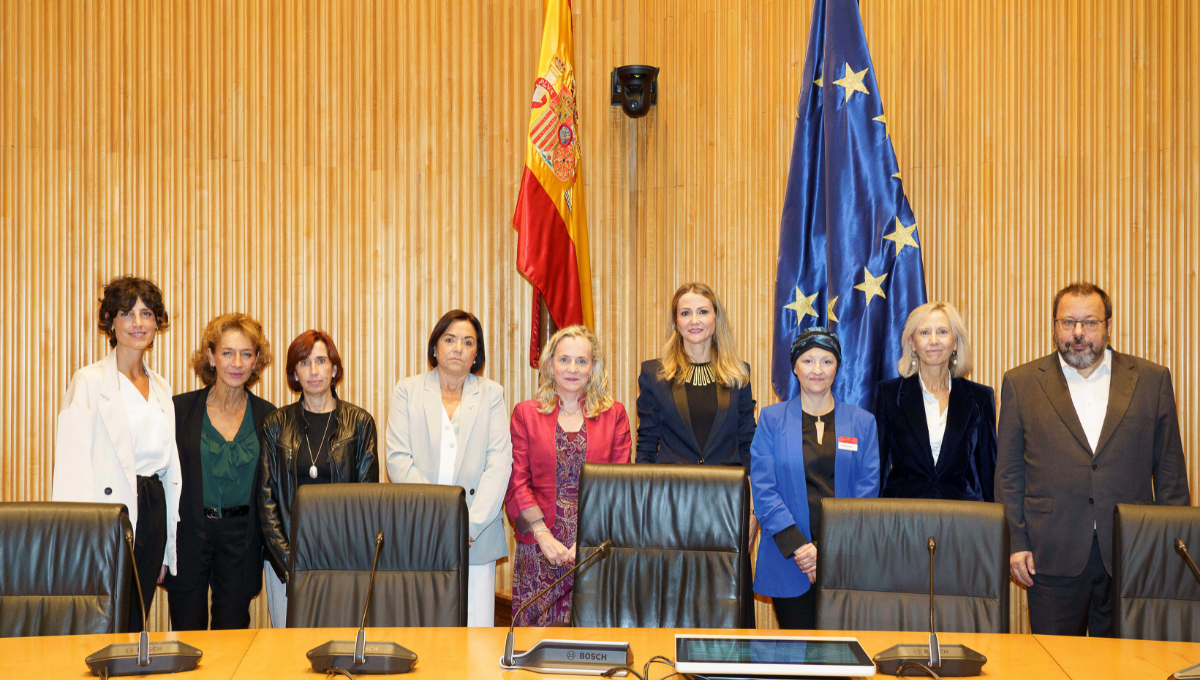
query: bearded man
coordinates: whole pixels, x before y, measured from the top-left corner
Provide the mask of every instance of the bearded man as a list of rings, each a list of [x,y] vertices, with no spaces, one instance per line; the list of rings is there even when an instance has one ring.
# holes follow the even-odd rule
[[[1003,378],[999,419],[995,498],[1006,507],[1011,543],[1010,568],[1013,579],[1027,588],[1031,626],[1033,634],[1112,636],[1112,537],[1114,506],[1119,503],[1189,505],[1190,496],[1170,370],[1146,360],[1116,352],[1108,345],[1113,323],[1111,298],[1092,283],[1073,283],[1056,293],[1051,307],[1055,353],[1008,371]]]

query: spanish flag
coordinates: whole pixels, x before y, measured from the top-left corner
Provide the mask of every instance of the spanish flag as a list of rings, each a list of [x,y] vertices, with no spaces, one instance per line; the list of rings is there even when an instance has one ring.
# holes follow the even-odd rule
[[[559,328],[575,324],[593,325],[587,226],[582,183],[580,177],[581,156],[578,135],[578,115],[573,57],[573,38],[569,0],[546,0],[543,37],[530,113],[525,167],[513,223],[518,233],[517,267],[545,300],[550,316]],[[538,341],[538,297],[534,294],[530,365],[537,368],[540,352]]]

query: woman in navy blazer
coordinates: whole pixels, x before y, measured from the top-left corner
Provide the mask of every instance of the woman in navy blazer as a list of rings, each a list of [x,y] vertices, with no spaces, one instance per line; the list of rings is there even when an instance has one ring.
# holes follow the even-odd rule
[[[876,497],[879,491],[879,464],[875,421],[870,413],[832,397],[831,388],[841,362],[840,341],[824,327],[804,329],[791,346],[792,368],[800,383],[800,394],[795,398],[763,409],[752,444],[751,473],[755,510],[764,532],[758,548],[754,592],[771,598],[781,629],[814,629],[816,624],[816,539],[820,521],[820,499],[831,497]]]
[[[881,497],[992,501],[997,449],[994,389],[963,378],[972,368],[971,349],[965,327],[954,306],[944,302],[930,302],[912,311],[902,334],[904,355],[898,365],[902,377],[878,383],[874,408],[878,431],[882,486]]]
[[[751,388],[749,366],[739,358],[723,304],[711,288],[704,283],[688,283],[677,289],[671,302],[668,322],[669,330],[662,358],[643,362],[639,376],[637,463],[730,464],[749,466],[750,446],[755,432],[754,401]]]

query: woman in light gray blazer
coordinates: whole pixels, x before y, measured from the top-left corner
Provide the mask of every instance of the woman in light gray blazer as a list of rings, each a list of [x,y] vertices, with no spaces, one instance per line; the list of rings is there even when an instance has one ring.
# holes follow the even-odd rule
[[[494,623],[496,560],[508,555],[501,510],[512,467],[509,419],[502,386],[478,375],[486,361],[482,327],[475,315],[455,309],[442,316],[429,337],[427,359],[434,370],[400,380],[392,391],[386,434],[387,473],[392,482],[449,484],[464,487],[469,514],[470,564],[468,594],[468,626],[493,627]]]

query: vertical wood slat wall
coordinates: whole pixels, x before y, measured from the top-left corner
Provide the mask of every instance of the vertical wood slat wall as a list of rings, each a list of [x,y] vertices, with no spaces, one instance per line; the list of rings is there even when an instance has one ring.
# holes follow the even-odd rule
[[[222,311],[243,310],[264,320],[278,358],[257,392],[278,405],[290,401],[281,367],[289,339],[310,326],[329,329],[347,361],[342,397],[370,409],[383,428],[390,388],[399,377],[423,370],[426,334],[441,313],[458,306],[480,315],[489,344],[487,374],[506,386],[510,405],[533,394],[534,372],[527,367],[530,290],[513,266],[515,239],[510,223],[524,156],[524,133],[543,16],[538,0],[482,0],[466,3],[254,0],[168,3],[0,0],[0,305],[0,366],[8,386],[0,398],[0,501],[48,499],[53,466],[54,418],[71,372],[103,356],[106,346],[93,326],[100,283],[127,271],[161,283],[174,321],[149,358],[179,392],[199,386],[185,366],[204,322]],[[1200,379],[1192,338],[1200,337],[1200,93],[1200,6],[1188,0],[966,0],[861,0],[860,5],[905,186],[917,216],[930,297],[954,302],[965,315],[979,358],[973,378],[998,388],[1003,370],[1049,352],[1049,296],[1070,279],[1087,278],[1107,287],[1117,303],[1113,346],[1168,365],[1173,371],[1194,495],[1198,478]],[[656,355],[665,327],[663,308],[677,284],[696,279],[711,282],[725,298],[761,407],[776,400],[769,387],[770,311],[778,229],[812,0],[574,0],[576,49],[598,333],[607,344],[616,397],[633,411],[638,363]],[[635,123],[607,104],[608,71],[628,62],[661,66],[659,106]],[[152,625],[167,627],[161,596]],[[253,625],[269,625],[260,597]],[[759,604],[760,625],[773,625],[768,605]],[[505,563],[497,576],[503,590],[511,573]]]

